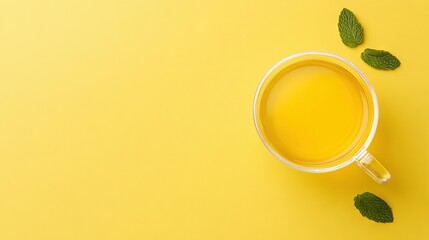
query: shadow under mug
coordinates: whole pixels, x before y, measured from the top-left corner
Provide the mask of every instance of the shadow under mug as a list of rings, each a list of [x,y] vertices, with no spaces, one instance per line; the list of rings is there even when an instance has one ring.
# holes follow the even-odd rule
[[[283,59],[272,67],[265,75],[258,86],[254,99],[253,112],[254,121],[256,129],[263,143],[274,156],[281,161],[289,166],[302,171],[316,173],[320,173],[334,171],[346,166],[354,162],[360,167],[374,180],[379,183],[386,183],[390,178],[390,174],[371,154],[366,151],[373,138],[377,127],[379,112],[378,104],[376,95],[366,76],[354,65],[349,61],[344,58],[334,54],[322,52],[302,52],[290,56]],[[286,102],[294,100],[283,95],[270,98],[271,91],[276,84],[284,84],[283,89],[288,87],[283,81],[292,81],[299,75],[293,71],[306,71],[305,66],[313,65],[317,68],[332,68],[327,71],[341,70],[350,77],[342,79],[341,81],[356,81],[352,84],[357,84],[361,92],[363,108],[366,112],[361,116],[365,123],[361,134],[356,134],[352,146],[348,146],[334,157],[323,159],[313,159],[309,162],[301,161],[296,155],[288,154],[294,150],[291,146],[275,143],[280,141],[274,137],[283,134],[280,138],[289,140],[286,132],[277,129],[271,126],[271,129],[267,130],[270,121],[276,121],[265,116],[267,114],[271,117],[276,115],[267,112],[267,109],[273,107],[267,105],[267,101],[286,101],[279,104],[278,106],[300,104],[293,102]],[[297,129],[299,129],[298,125],[306,124],[309,120],[300,122],[300,116],[296,116],[297,121],[284,121],[284,124],[296,124]],[[296,126],[287,126],[290,132]],[[324,89],[325,93],[329,95],[329,90]],[[282,122],[277,122],[277,126],[281,126]],[[330,89],[330,91],[335,91],[335,89]],[[313,121],[318,121],[317,117]],[[295,135],[300,133],[295,131]]]

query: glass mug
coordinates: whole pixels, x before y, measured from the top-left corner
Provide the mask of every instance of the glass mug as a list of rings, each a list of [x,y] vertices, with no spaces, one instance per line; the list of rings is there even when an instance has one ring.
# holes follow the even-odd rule
[[[366,150],[374,137],[377,126],[379,111],[376,95],[365,75],[354,65],[346,59],[333,54],[321,52],[301,52],[285,58],[273,66],[265,75],[258,86],[254,100],[253,112],[254,122],[258,133],[263,143],[273,155],[284,163],[298,170],[315,173],[334,171],[355,162],[373,179],[379,183],[386,183],[390,178],[390,173]]]

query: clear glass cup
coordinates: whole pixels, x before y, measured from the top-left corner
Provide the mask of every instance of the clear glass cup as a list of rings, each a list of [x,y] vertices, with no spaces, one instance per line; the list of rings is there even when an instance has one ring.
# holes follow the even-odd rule
[[[344,58],[334,54],[322,52],[316,52],[315,51],[298,53],[290,56],[283,59],[276,64],[265,74],[258,87],[254,98],[253,109],[253,116],[256,129],[262,141],[269,151],[278,159],[289,166],[302,171],[314,173],[320,173],[333,171],[344,167],[354,162],[366,172],[372,179],[381,184],[387,182],[391,177],[389,173],[371,154],[366,151],[373,138],[376,131],[379,114],[378,104],[376,95],[366,76],[354,65],[349,61]],[[365,127],[367,132],[360,140],[362,144],[356,148],[350,147],[351,150],[341,158],[328,162],[323,162],[303,163],[295,161],[284,154],[284,149],[278,149],[264,132],[264,127],[261,121],[261,107],[265,104],[263,96],[271,82],[282,70],[299,63],[310,60],[324,61],[330,64],[334,64],[344,69],[353,76],[353,81],[357,82],[364,92],[365,103],[365,107],[370,109],[371,113],[368,118]]]

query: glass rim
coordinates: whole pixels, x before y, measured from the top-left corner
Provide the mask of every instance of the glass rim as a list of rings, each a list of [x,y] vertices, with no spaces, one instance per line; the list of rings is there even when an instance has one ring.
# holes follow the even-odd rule
[[[319,173],[335,171],[348,165],[357,160],[359,156],[365,152],[369,146],[375,134],[378,122],[379,114],[379,108],[377,98],[374,90],[368,79],[360,69],[348,60],[338,55],[320,51],[307,51],[296,53],[284,58],[272,66],[263,77],[258,86],[254,97],[253,106],[253,118],[255,127],[260,138],[267,149],[279,160],[289,166],[298,170],[315,173]],[[258,100],[263,86],[272,72],[276,70],[281,65],[296,58],[310,55],[323,56],[336,59],[344,63],[353,69],[361,78],[371,94],[374,111],[373,121],[369,135],[362,146],[351,158],[336,165],[324,168],[322,167],[306,167],[296,164],[282,156],[273,149],[263,135],[258,121],[257,110]]]

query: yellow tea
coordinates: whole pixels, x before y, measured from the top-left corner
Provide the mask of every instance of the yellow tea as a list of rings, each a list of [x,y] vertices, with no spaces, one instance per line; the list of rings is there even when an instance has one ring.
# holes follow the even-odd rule
[[[259,103],[258,117],[260,122],[261,133],[267,141],[271,148],[284,158],[296,164],[304,166],[326,164],[347,160],[362,147],[370,131],[373,109],[367,101],[371,101],[358,79],[352,73],[341,66],[328,61],[311,59],[292,64],[279,71],[268,79]]]

